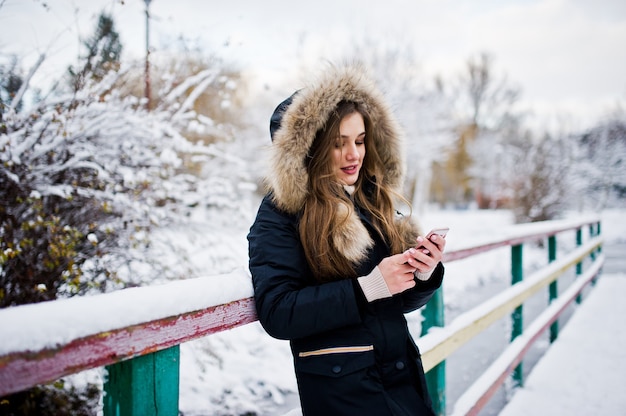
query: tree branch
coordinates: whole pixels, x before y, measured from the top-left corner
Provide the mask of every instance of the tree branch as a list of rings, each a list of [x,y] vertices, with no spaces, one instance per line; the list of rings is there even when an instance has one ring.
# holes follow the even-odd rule
[[[24,80],[20,88],[11,102],[9,106],[10,110],[15,110],[18,104],[21,100],[28,87],[30,81],[39,67],[45,59],[45,54],[42,53],[39,57],[37,61],[30,70],[28,74]]]

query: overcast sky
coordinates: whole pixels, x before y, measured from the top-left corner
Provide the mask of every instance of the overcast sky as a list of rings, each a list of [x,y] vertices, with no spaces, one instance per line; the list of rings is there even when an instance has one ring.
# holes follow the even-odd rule
[[[584,123],[599,117],[618,105],[626,106],[626,0],[403,0],[346,1],[336,0],[299,1],[279,0],[223,0],[219,1],[187,0],[151,0],[151,44],[155,48],[163,47],[181,35],[242,66],[270,70],[277,74],[293,66],[296,59],[314,54],[323,58],[336,58],[338,48],[350,39],[374,39],[412,45],[426,75],[437,74],[448,76],[460,73],[468,57],[484,52],[493,55],[495,71],[522,89],[521,105],[539,114],[551,116],[564,115]],[[78,34],[84,37],[93,32],[99,11],[104,10],[113,15],[125,49],[125,57],[142,58],[145,50],[145,1],[137,0],[0,0],[0,54],[16,53],[24,58],[24,65],[34,62],[39,53],[46,52],[48,66],[39,71],[37,82],[57,77],[81,52]]]

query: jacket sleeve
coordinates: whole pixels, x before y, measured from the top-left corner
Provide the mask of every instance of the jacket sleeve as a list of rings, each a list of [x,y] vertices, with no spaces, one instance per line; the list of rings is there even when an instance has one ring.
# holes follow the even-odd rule
[[[406,291],[401,294],[403,302],[403,312],[408,313],[418,309],[425,305],[426,305],[436,291],[441,286],[444,274],[444,267],[442,263],[438,263],[429,279],[425,281],[422,281],[416,278],[416,284],[413,288]]]
[[[248,234],[249,248],[249,266],[252,276],[257,314],[260,322],[269,335],[281,339],[296,339],[335,329],[360,322],[361,318],[352,279],[346,279],[328,283],[318,284],[311,276],[300,241],[295,218],[278,210],[267,196],[261,204],[255,221]]]

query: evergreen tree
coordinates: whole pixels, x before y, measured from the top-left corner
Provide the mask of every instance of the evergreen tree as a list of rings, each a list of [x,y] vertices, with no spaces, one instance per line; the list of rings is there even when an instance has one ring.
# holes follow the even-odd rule
[[[0,65],[0,125],[2,122],[2,114],[11,103],[16,94],[24,83],[23,78],[19,73],[17,65],[17,58],[13,57],[10,64],[6,68],[4,65]],[[15,110],[19,111],[22,105],[21,100],[16,106]]]
[[[70,78],[70,83],[75,92],[80,90],[90,78],[97,81],[101,80],[108,71],[118,69],[122,50],[122,45],[112,17],[104,13],[101,13],[94,34],[83,43],[88,53],[84,56],[84,64],[82,68],[78,69],[70,66],[68,70]]]

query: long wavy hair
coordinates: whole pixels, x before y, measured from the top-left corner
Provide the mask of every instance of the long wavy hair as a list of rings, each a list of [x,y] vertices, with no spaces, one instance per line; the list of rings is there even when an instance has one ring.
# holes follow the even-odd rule
[[[314,273],[316,279],[323,282],[356,277],[356,264],[347,259],[335,244],[333,238],[333,227],[346,223],[354,211],[354,204],[334,173],[331,153],[339,137],[339,128],[341,120],[345,117],[356,112],[363,116],[365,128],[365,157],[352,197],[357,205],[369,213],[371,221],[376,231],[389,246],[392,253],[399,253],[412,244],[405,240],[394,220],[396,213],[393,201],[394,196],[404,199],[384,184],[385,169],[370,133],[374,131],[371,119],[365,108],[354,102],[341,101],[331,114],[324,128],[318,131],[308,154],[306,164],[309,180],[308,184],[310,191],[307,196],[299,225],[299,233],[309,265]],[[369,184],[366,191],[365,183]]]

